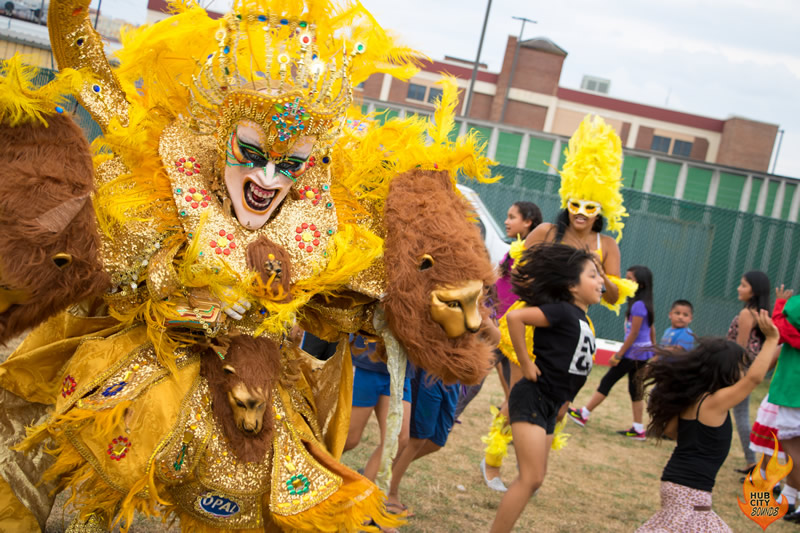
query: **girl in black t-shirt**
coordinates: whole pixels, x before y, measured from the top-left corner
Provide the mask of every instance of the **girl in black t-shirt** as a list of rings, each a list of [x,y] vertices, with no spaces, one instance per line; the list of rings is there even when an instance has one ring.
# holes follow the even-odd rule
[[[595,343],[593,328],[586,314],[589,305],[599,303],[602,297],[603,281],[591,253],[560,244],[541,244],[526,250],[512,275],[514,290],[528,306],[507,313],[508,330],[524,377],[512,388],[509,400],[509,415],[520,474],[509,487],[499,506],[491,532],[509,532],[530,498],[543,482],[557,414],[561,405],[571,400],[583,384],[591,369]],[[525,326],[534,326],[535,363],[527,351],[525,337]]]
[[[731,532],[730,528],[711,509],[713,485],[719,469],[727,457],[731,442],[732,426],[729,410],[750,394],[763,379],[770,366],[778,340],[778,332],[766,310],[761,310],[757,318],[758,326],[766,338],[758,355],[746,372],[747,355],[744,349],[736,343],[721,338],[699,339],[696,348],[690,351],[672,351],[656,348],[657,357],[649,365],[645,387],[651,387],[648,405],[650,420],[647,433],[660,439],[665,436],[677,440],[677,444],[663,472],[661,480],[661,510],[636,531],[640,533],[675,531]]]

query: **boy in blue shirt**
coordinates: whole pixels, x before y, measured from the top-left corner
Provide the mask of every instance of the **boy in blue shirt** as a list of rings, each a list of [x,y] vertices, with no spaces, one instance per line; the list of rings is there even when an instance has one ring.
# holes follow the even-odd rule
[[[678,346],[688,351],[692,349],[694,344],[694,338],[692,330],[688,327],[692,320],[693,316],[693,305],[687,300],[681,300],[674,301],[668,316],[671,322],[671,327],[666,330],[661,339],[660,345],[665,346]]]

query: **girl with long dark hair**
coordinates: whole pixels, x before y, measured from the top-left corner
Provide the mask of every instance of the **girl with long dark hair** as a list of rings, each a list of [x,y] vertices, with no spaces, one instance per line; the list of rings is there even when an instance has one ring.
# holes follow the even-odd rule
[[[605,399],[614,385],[624,376],[628,375],[628,388],[632,404],[633,424],[630,429],[618,431],[622,435],[638,440],[646,440],[643,422],[643,370],[653,354],[650,350],[655,341],[653,302],[653,277],[649,267],[637,265],[629,268],[626,273],[626,278],[639,284],[636,293],[628,302],[625,325],[625,339],[618,352],[613,355],[609,362],[611,366],[587,404],[580,409],[568,408],[569,419],[583,427],[588,421],[590,415]]]
[[[507,236],[512,239],[525,239],[542,221],[542,215],[539,208],[535,203],[524,201],[518,201],[510,206],[504,224]],[[496,295],[496,316],[501,318],[518,298],[512,291],[511,273],[513,261],[507,252],[499,266],[499,277],[494,287]],[[518,378],[519,370],[516,368],[512,379],[512,366],[501,350],[495,349],[496,364],[505,396],[505,401],[498,412],[507,414],[507,408],[508,396],[511,388]],[[481,468],[485,482],[489,488],[503,493],[507,489],[499,476],[502,458],[494,454],[487,454],[481,464]],[[467,388],[465,394],[459,402],[456,412],[456,417],[460,416],[467,405],[480,389],[480,385],[475,387]]]
[[[592,367],[592,357],[595,350],[594,330],[586,314],[589,306],[601,300],[603,282],[592,255],[565,245],[549,244],[526,250],[512,275],[515,291],[528,306],[508,312],[507,318],[509,333],[523,376],[512,389],[509,400],[509,415],[518,464],[519,474],[502,499],[491,529],[493,533],[510,531],[531,497],[542,484],[546,471],[549,451],[552,444],[557,415],[562,405],[571,400],[584,383]],[[527,326],[534,326],[535,357],[528,352],[525,336]]]
[[[732,428],[729,410],[746,398],[764,378],[770,366],[779,335],[767,311],[761,310],[756,316],[756,323],[765,339],[755,359],[751,360],[745,350],[735,342],[719,338],[699,339],[696,348],[690,351],[654,348],[659,357],[649,363],[645,387],[651,387],[647,409],[650,416],[648,434],[658,439],[666,437],[676,440],[677,444],[663,472],[661,479],[661,510],[638,529],[637,533],[676,531],[731,532],[730,528],[711,509],[713,488],[716,476],[730,449]],[[748,361],[752,361],[748,371],[743,370]]]
[[[757,315],[760,310],[771,310],[770,301],[770,282],[768,276],[762,271],[749,271],[743,275],[737,288],[738,300],[744,304],[742,309],[732,321],[727,334],[727,339],[736,343],[744,349],[747,356],[745,367],[749,365],[761,349],[765,337],[757,322]],[[749,395],[733,408],[734,419],[746,462],[746,467],[736,470],[742,473],[749,473],[755,465],[755,453],[749,448],[751,428],[749,413]]]

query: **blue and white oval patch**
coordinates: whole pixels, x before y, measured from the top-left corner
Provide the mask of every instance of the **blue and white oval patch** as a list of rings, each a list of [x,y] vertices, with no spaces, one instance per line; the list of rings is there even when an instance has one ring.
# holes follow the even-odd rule
[[[230,517],[236,514],[240,511],[240,507],[235,501],[213,493],[207,493],[200,497],[198,503],[201,510],[215,517],[226,518]]]

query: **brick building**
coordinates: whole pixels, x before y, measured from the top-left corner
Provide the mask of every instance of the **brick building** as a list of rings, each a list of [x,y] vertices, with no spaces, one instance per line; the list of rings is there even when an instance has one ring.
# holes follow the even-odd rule
[[[511,77],[512,63],[517,39],[510,35],[500,73],[490,72],[485,67],[479,69],[468,118],[497,123],[566,136],[571,135],[583,117],[589,112],[599,114],[618,131],[626,148],[664,153],[693,160],[762,172],[767,172],[778,129],[777,125],[736,117],[723,120],[607,97],[608,79],[599,90],[576,90],[560,86],[560,77],[567,52],[546,38],[529,39],[521,43],[513,81]],[[468,87],[472,71],[472,62],[447,57],[443,60],[426,63],[420,73],[407,83],[381,75],[372,78],[363,85],[363,96],[386,102],[430,108],[438,92],[434,84],[442,71],[456,76],[464,90]],[[462,94],[462,116],[466,110],[465,90]]]

